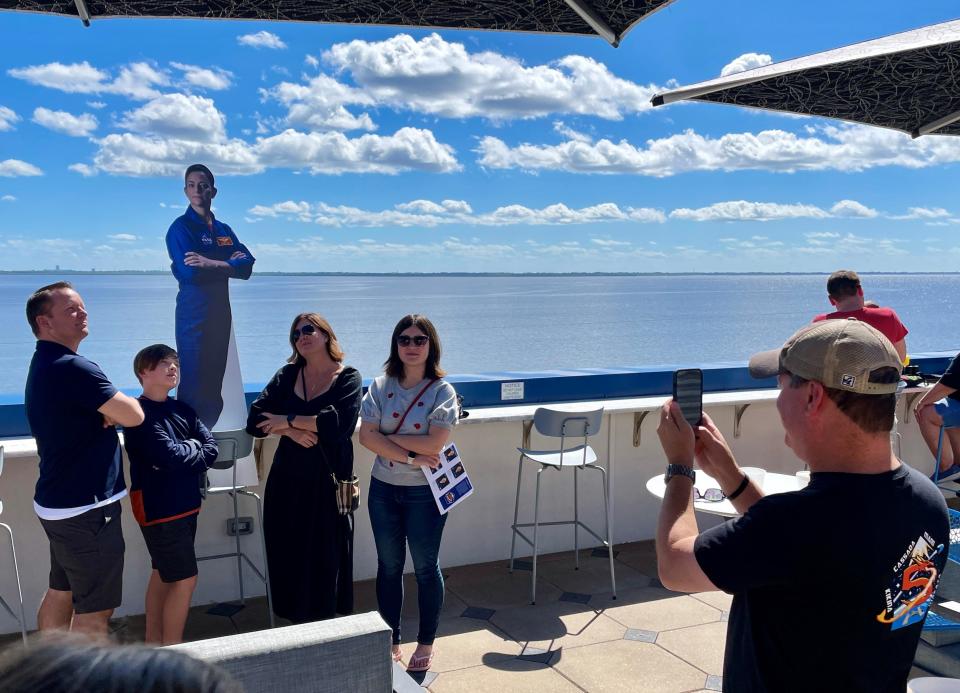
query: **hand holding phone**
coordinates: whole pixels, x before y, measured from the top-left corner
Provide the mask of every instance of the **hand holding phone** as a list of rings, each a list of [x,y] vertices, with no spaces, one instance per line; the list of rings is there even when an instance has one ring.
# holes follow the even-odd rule
[[[679,406],[685,420],[693,427],[699,426],[702,419],[702,397],[703,389],[701,369],[682,369],[674,372],[673,379],[673,398]]]

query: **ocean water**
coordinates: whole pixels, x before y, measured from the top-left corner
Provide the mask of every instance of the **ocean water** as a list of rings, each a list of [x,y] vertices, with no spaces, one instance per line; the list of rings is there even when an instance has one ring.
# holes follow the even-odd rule
[[[775,347],[816,313],[830,310],[825,294],[825,275],[750,275],[598,277],[368,277],[255,276],[248,282],[231,282],[233,315],[244,382],[260,384],[269,378],[291,353],[286,339],[293,316],[302,311],[316,311],[328,318],[346,352],[348,361],[366,377],[377,376],[387,355],[393,326],[407,312],[427,314],[439,329],[443,348],[442,364],[451,374],[642,366],[746,361],[752,352]],[[137,386],[131,365],[136,351],[157,341],[174,345],[174,306],[177,289],[173,276],[82,275],[69,277],[83,297],[90,315],[90,334],[79,351],[98,363],[118,387]],[[864,275],[866,297],[895,308],[910,331],[907,341],[909,352],[960,350],[960,323],[955,318],[954,304],[960,294],[960,275]],[[20,398],[35,341],[24,318],[24,301],[34,289],[62,277],[34,275],[0,275],[0,391],[7,401]]]

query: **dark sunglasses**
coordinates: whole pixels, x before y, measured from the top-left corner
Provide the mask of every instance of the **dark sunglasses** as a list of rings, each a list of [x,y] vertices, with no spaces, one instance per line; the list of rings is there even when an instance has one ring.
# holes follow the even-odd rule
[[[701,492],[695,487],[693,487],[694,494],[697,499],[709,502],[720,502],[726,499],[726,496],[720,488],[709,488]]]
[[[408,347],[411,343],[417,347],[421,347],[428,343],[429,337],[422,335],[417,336],[399,335],[396,340],[398,345],[404,347]]]
[[[311,324],[307,324],[301,328],[295,329],[291,332],[293,341],[297,342],[302,335],[314,335],[318,330],[315,326]]]

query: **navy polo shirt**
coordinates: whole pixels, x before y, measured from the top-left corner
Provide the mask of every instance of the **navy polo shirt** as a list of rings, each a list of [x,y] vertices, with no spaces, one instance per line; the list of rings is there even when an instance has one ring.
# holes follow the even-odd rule
[[[33,500],[40,506],[53,509],[81,507],[102,501],[125,489],[118,435],[114,427],[103,428],[103,417],[97,410],[118,392],[96,364],[55,342],[39,340],[31,362],[25,389],[25,408],[32,435],[36,440],[40,461],[40,472]]]

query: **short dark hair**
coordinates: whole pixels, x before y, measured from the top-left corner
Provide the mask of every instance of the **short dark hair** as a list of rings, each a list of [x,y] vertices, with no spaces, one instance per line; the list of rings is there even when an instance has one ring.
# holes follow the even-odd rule
[[[52,294],[56,291],[66,289],[73,289],[72,284],[66,281],[59,281],[36,290],[28,299],[26,305],[26,316],[29,324],[34,335],[39,337],[39,329],[36,318],[40,315],[48,315],[52,298]]]
[[[888,433],[893,429],[897,399],[895,393],[874,395],[856,393],[824,386],[826,394],[842,413],[866,433]],[[900,377],[899,371],[892,367],[881,367],[870,373],[869,381],[884,383],[896,382]],[[789,386],[794,389],[810,381],[788,371],[783,371],[789,378]]]
[[[202,164],[194,164],[187,167],[184,176],[185,185],[187,177],[192,173],[197,172],[204,173],[208,178],[211,186],[215,186],[215,179],[213,174],[209,168]]]
[[[140,645],[115,646],[99,644],[76,636],[59,635],[35,641],[29,649],[9,648],[0,662],[0,689],[7,693],[70,693],[74,691],[102,691],[106,693],[169,693],[173,691],[189,691],[197,693],[242,693],[243,689],[228,673],[219,667],[167,648],[151,648]]]
[[[142,383],[141,373],[153,369],[162,361],[169,358],[174,358],[179,364],[179,357],[176,351],[172,348],[164,344],[154,344],[140,350],[134,358],[133,367],[135,375],[140,383]]]
[[[437,379],[442,377],[447,373],[440,367],[441,345],[438,334],[433,324],[426,316],[419,314],[410,314],[402,318],[394,328],[391,340],[390,355],[384,365],[386,375],[395,378],[402,378],[404,373],[404,365],[399,356],[397,341],[398,336],[409,327],[416,327],[428,337],[428,354],[425,366],[425,377],[431,379]]]
[[[327,352],[332,360],[339,363],[343,361],[345,355],[329,322],[320,314],[312,312],[297,314],[292,323],[288,334],[292,352],[291,356],[287,358],[288,363],[296,363],[302,366],[306,361],[297,348],[293,333],[298,323],[305,320],[322,332],[327,337],[326,348]]]
[[[838,270],[830,275],[827,282],[827,287],[828,295],[833,298],[838,299],[856,295],[861,288],[861,282],[857,273],[851,270]]]

